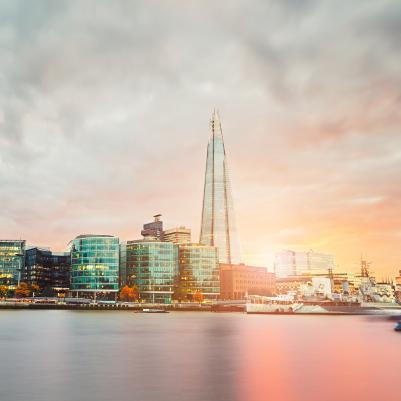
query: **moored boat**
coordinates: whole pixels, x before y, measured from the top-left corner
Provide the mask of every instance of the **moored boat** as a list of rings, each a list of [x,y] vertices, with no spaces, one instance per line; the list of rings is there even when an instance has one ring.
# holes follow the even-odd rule
[[[388,316],[399,316],[401,312],[401,306],[392,304],[365,303],[327,300],[317,301],[304,300],[300,301],[296,301],[285,296],[271,297],[252,295],[248,297],[246,305],[246,312],[249,314],[272,314],[276,313],[281,314],[308,315],[365,315]]]

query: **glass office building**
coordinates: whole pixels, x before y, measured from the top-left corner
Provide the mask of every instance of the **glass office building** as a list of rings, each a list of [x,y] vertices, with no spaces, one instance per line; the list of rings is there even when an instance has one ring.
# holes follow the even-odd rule
[[[166,242],[142,240],[136,241],[128,241],[126,250],[127,276],[127,281],[137,285],[139,293],[140,299],[146,302],[157,303],[171,303],[174,287],[176,286],[179,272],[178,267],[178,246],[172,243]]]
[[[219,259],[220,263],[240,263],[240,253],[235,220],[229,175],[221,125],[218,114],[214,111],[211,121],[211,136],[208,145],[204,189],[202,217],[200,239],[200,243],[206,245],[218,247]]]
[[[24,263],[25,245],[25,240],[0,240],[0,285],[4,285],[9,287],[10,289],[14,289],[18,284],[21,280],[23,272]]]
[[[80,235],[70,242],[71,260],[71,291],[80,296],[91,295],[104,296],[108,294],[119,292],[119,238],[107,235]]]
[[[37,284],[39,287],[42,295],[51,296],[62,293],[64,293],[69,290],[70,283],[71,253],[54,253],[48,249],[42,248],[34,247],[26,250],[25,258],[24,281],[30,284]]]
[[[119,258],[119,276],[120,288],[128,284],[130,284],[127,280],[127,242],[123,240],[120,244],[119,253],[120,253]]]
[[[168,242],[172,242],[176,244],[189,243],[191,243],[191,230],[192,229],[181,226],[163,231],[163,241]]]
[[[274,265],[276,277],[281,278],[293,276],[320,274],[328,274],[329,270],[333,270],[335,263],[334,256],[329,254],[325,254],[312,251],[304,252],[298,252],[290,250],[284,250],[275,254],[275,258]]]
[[[179,244],[179,267],[180,273],[179,288],[178,295],[183,300],[192,300],[194,293],[201,292],[205,299],[217,299],[220,294],[220,281],[219,274],[218,251],[216,247],[197,244]]]

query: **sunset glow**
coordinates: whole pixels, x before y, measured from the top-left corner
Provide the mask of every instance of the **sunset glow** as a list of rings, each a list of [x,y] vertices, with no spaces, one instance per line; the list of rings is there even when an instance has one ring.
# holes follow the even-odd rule
[[[199,239],[206,147],[209,136],[209,117],[214,106],[220,109],[230,170],[238,230],[244,262],[272,268],[272,254],[282,249],[313,250],[334,254],[339,270],[357,270],[361,255],[370,261],[378,277],[394,276],[400,267],[401,214],[400,51],[398,14],[387,6],[395,2],[354,2],[345,4],[308,2],[297,5],[287,2],[253,4],[252,18],[243,18],[248,12],[247,4],[241,2],[223,11],[217,6],[211,10],[197,2],[132,5],[128,2],[112,8],[100,1],[93,9],[88,3],[67,2],[61,7],[40,9],[33,13],[18,13],[14,2],[2,3],[0,37],[2,60],[0,68],[0,196],[2,237],[27,239],[28,243],[64,251],[70,240],[80,233],[108,233],[126,239],[138,239],[144,219],[160,211],[167,226],[191,226],[195,241]]]

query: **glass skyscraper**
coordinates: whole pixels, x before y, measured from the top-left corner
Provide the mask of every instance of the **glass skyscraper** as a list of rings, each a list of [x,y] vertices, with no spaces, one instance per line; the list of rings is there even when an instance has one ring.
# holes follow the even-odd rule
[[[107,235],[80,235],[70,242],[71,254],[71,291],[78,292],[81,296],[85,293],[107,293],[118,292],[119,288],[119,238]]]
[[[208,145],[204,189],[202,217],[200,239],[200,243],[206,245],[217,246],[219,254],[219,263],[240,263],[240,252],[235,220],[229,175],[221,125],[218,113],[214,110],[210,124],[211,134]]]

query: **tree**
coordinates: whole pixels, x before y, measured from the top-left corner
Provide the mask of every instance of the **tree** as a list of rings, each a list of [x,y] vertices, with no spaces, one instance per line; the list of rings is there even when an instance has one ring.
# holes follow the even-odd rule
[[[32,284],[30,287],[30,291],[32,295],[35,294],[39,293],[40,289],[39,285],[35,284]]]
[[[178,285],[174,288],[173,299],[178,301],[181,302],[185,300],[187,300],[187,293],[181,285]]]
[[[0,285],[0,298],[4,298],[7,297],[8,291],[8,287],[4,285]]]
[[[23,282],[21,282],[17,288],[15,290],[15,296],[20,297],[29,297],[30,293],[30,289],[27,283]]]
[[[120,289],[119,297],[120,301],[126,301],[124,302],[134,301],[138,299],[138,291],[136,286],[128,287],[130,286],[126,285]]]
[[[29,285],[27,283],[23,282],[21,282],[17,288],[15,290],[15,296],[20,297],[28,297],[35,293],[39,292],[40,290],[39,286],[37,284],[33,284]]]
[[[193,299],[196,302],[202,303],[204,299],[204,297],[202,293],[203,292],[198,291],[194,294]]]

